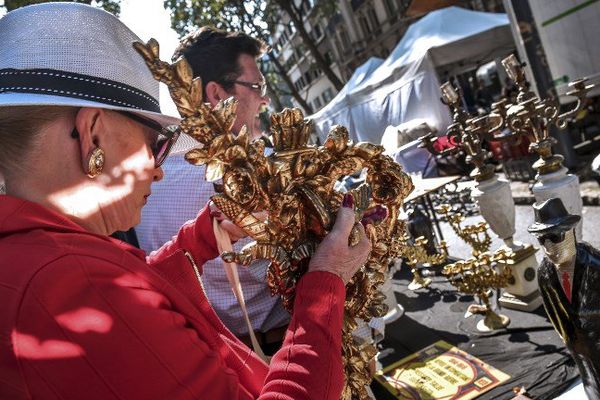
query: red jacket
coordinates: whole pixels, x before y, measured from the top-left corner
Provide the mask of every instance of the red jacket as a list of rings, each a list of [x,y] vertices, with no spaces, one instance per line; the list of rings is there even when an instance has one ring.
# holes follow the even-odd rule
[[[8,196],[0,196],[0,376],[0,399],[11,399],[339,399],[343,383],[341,356],[341,333],[345,292],[343,282],[332,274],[321,272],[308,273],[299,281],[294,313],[282,348],[273,358],[270,369],[224,327],[210,306],[201,286],[202,263],[218,255],[208,210],[202,210],[195,221],[184,226],[174,240],[147,259],[142,251],[108,237],[91,233],[64,217],[37,204]]]

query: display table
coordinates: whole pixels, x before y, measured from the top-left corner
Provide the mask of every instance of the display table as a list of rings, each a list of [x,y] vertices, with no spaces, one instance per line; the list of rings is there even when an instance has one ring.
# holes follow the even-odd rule
[[[405,203],[416,201],[420,201],[429,217],[434,222],[437,232],[438,240],[445,240],[439,225],[439,222],[430,197],[431,193],[436,191],[450,183],[456,182],[461,176],[448,176],[446,177],[442,177],[419,179],[413,179],[414,189],[406,198],[404,202]]]
[[[398,302],[405,308],[405,314],[395,322],[386,326],[381,362],[384,367],[397,361],[440,340],[450,343],[511,376],[507,382],[481,395],[476,399],[501,400],[513,398],[512,387],[525,387],[532,397],[539,400],[552,399],[567,389],[574,380],[578,378],[578,371],[561,340],[546,317],[543,307],[538,308],[534,313],[529,313],[506,309],[502,309],[501,313],[510,316],[511,323],[507,329],[485,334],[479,333],[474,326],[482,316],[475,316],[465,319],[464,315],[468,305],[474,302],[473,296],[460,294],[442,277],[432,277],[433,281],[429,289],[422,289],[414,292],[407,289],[407,284],[413,279],[408,268],[404,268],[394,276],[393,284]],[[377,399],[395,399],[387,390],[375,382],[372,386]]]
[[[414,190],[405,198],[405,203],[413,201],[423,196],[426,196],[431,193],[441,188],[447,184],[452,183],[461,178],[458,174],[454,176],[438,177],[434,178],[414,179],[413,182],[414,186]]]

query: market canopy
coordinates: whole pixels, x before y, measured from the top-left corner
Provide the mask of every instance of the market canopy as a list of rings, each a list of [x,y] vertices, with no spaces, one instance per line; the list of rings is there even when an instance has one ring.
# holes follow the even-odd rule
[[[514,47],[507,14],[486,13],[468,10],[458,7],[449,7],[430,13],[412,25],[387,59],[373,70],[370,60],[356,71],[352,78],[362,69],[360,82],[349,82],[326,107],[309,117],[314,121],[319,136],[323,139],[333,124],[341,124],[348,128],[353,139],[379,143],[386,128],[391,125],[396,126],[414,119],[423,119],[440,132],[444,132],[450,121],[448,109],[439,101],[440,95],[438,73],[449,76],[480,65],[497,57],[507,55]]]
[[[334,98],[329,103],[316,113],[309,117],[314,120],[318,119],[322,116],[329,115],[337,115],[351,112],[348,106],[350,104],[352,92],[369,78],[376,69],[383,63],[383,59],[375,57],[371,57],[363,64],[357,68],[346,84]],[[345,121],[351,121],[350,115],[344,115],[339,117]],[[341,123],[352,132],[355,129],[349,124]],[[319,135],[323,138],[324,135]]]

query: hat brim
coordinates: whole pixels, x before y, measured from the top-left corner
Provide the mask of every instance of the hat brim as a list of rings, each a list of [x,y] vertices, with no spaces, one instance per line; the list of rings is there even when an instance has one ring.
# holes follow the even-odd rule
[[[15,106],[60,106],[83,107],[91,107],[100,108],[118,111],[125,111],[134,113],[152,120],[164,127],[180,124],[181,118],[154,112],[131,108],[111,105],[103,103],[64,96],[59,96],[29,93],[5,92],[0,94],[0,107]],[[182,154],[194,148],[199,146],[199,142],[186,134],[182,133],[172,149],[170,154]]]
[[[531,225],[527,229],[529,233],[536,234],[541,234],[546,233],[552,231],[567,231],[573,228],[581,220],[581,216],[577,215],[568,215],[563,217],[551,219],[551,220],[544,223],[536,222]]]

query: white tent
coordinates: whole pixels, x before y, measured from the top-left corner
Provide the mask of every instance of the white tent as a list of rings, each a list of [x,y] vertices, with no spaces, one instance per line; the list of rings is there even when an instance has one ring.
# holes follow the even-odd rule
[[[321,115],[338,115],[345,121],[351,121],[349,114],[350,110],[348,105],[351,101],[351,93],[368,79],[371,75],[384,61],[383,59],[376,57],[371,57],[363,64],[356,69],[346,84],[334,98],[325,106],[315,114],[314,114],[308,118],[314,119]],[[355,131],[350,124],[342,123],[345,126],[351,131]],[[322,139],[325,135],[320,135]]]
[[[314,122],[319,135],[323,140],[332,125],[339,124],[348,127],[353,139],[379,143],[386,127],[399,125],[414,119],[423,119],[440,132],[444,132],[450,121],[448,109],[440,102],[439,81],[437,71],[449,76],[508,53],[515,47],[506,14],[499,14],[471,11],[456,7],[449,7],[430,13],[417,22],[411,25],[402,39],[386,60],[368,76],[363,77],[358,85],[354,82],[324,108],[310,117]]]

